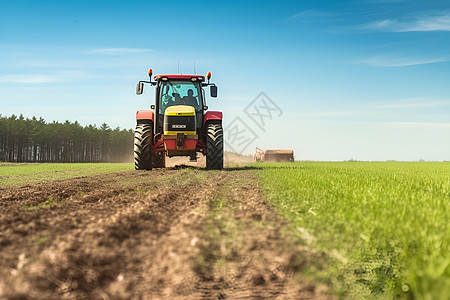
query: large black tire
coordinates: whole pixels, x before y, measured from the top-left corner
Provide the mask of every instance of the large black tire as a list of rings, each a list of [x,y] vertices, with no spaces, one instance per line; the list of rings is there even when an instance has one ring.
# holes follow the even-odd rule
[[[207,147],[206,160],[206,168],[209,170],[219,170],[223,169],[223,129],[221,124],[211,123],[207,125],[206,132],[206,143]]]
[[[153,155],[153,167],[156,168],[165,168],[166,164],[166,155],[165,151],[160,151]]]
[[[134,154],[135,170],[152,170],[152,155],[153,133],[153,123],[141,123],[136,126],[134,141]]]

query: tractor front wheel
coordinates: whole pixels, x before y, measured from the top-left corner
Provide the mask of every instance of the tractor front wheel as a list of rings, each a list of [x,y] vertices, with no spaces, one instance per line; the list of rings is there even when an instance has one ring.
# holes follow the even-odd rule
[[[153,124],[149,123],[141,123],[136,126],[134,141],[134,154],[135,170],[152,170],[152,155],[153,133]]]
[[[221,124],[207,124],[206,134],[207,132],[206,139],[207,148],[206,159],[206,168],[209,170],[219,170],[223,169],[223,129]]]

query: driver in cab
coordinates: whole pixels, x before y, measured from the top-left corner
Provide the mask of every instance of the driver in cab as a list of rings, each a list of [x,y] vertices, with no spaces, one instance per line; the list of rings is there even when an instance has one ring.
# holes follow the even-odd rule
[[[197,110],[199,107],[198,101],[197,97],[194,96],[194,93],[192,89],[188,89],[187,94],[187,96],[181,97],[179,93],[174,92],[171,97],[169,94],[169,88],[167,88],[163,96],[163,105],[165,108],[170,106],[177,105],[186,105],[194,107]]]
[[[193,91],[192,89],[188,89],[188,95],[183,97],[181,100],[184,105],[192,106],[197,109],[198,107],[198,102],[197,97],[193,96]]]

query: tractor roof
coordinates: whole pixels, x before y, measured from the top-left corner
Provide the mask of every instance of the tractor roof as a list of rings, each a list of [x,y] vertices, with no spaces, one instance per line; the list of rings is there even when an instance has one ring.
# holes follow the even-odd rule
[[[177,74],[179,75],[156,75],[155,74],[154,79],[157,80],[165,77],[169,79],[187,80],[191,80],[191,78],[196,78],[200,80],[200,81],[204,81],[205,80],[205,76],[199,75],[183,75]]]

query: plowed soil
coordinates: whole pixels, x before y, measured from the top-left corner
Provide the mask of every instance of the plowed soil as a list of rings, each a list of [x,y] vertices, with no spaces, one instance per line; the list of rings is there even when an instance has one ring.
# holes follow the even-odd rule
[[[247,168],[231,168],[220,171],[206,171],[200,168],[179,166],[168,169],[126,172],[56,181],[17,187],[0,188],[0,298],[7,299],[219,299],[231,298],[328,299],[333,297],[324,294],[324,288],[301,278],[302,267],[322,259],[322,254],[314,252],[290,239],[281,233],[287,225],[265,200],[252,171]]]

